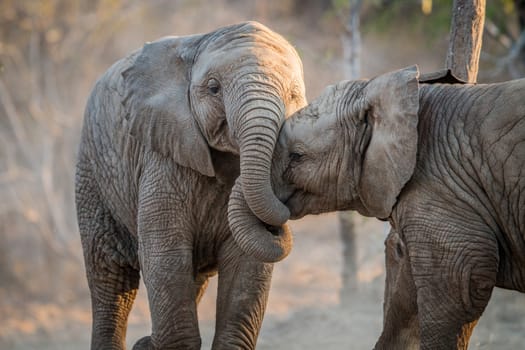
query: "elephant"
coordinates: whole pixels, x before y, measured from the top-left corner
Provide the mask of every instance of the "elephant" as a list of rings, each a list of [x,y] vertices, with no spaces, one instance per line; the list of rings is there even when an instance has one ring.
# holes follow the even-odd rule
[[[77,158],[75,186],[77,215],[93,315],[91,349],[124,349],[127,321],[142,275],[147,291],[152,323],[151,335],[138,340],[133,349],[199,349],[201,345],[196,308],[211,276],[218,274],[217,318],[213,349],[254,349],[266,306],[270,285],[273,263],[285,257],[291,249],[291,232],[279,226],[287,220],[288,210],[273,194],[270,180],[271,160],[279,130],[285,118],[306,104],[302,63],[294,47],[280,35],[259,23],[250,21],[227,26],[204,34],[165,37],[145,45],[112,65],[96,83],[87,102]],[[263,228],[272,232],[269,243],[280,246],[278,250],[245,252],[235,243],[227,218],[230,195],[236,179],[243,203],[251,213],[269,221],[265,215],[272,215],[275,226],[267,225]]]
[[[386,242],[386,286],[384,306],[384,328],[375,349],[466,349],[474,326],[486,307],[494,287],[525,291],[525,79],[491,84],[461,84],[450,73],[420,76],[418,66],[412,66],[367,80],[343,81],[327,87],[319,97],[286,120],[281,130],[272,165],[272,184],[275,194],[288,208],[292,219],[337,210],[355,210],[363,215],[389,221],[393,230]]]

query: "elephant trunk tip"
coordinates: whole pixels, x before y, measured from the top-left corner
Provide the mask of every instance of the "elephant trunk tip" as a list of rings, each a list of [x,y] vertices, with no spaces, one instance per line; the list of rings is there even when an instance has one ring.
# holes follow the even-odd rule
[[[234,239],[242,251],[260,261],[271,263],[277,262],[288,256],[292,248],[293,242],[293,237],[290,229],[287,224],[279,225],[270,225],[261,221],[252,212],[245,201],[239,180],[238,180],[232,190],[228,211],[228,220],[232,233]]]
[[[279,226],[274,226],[266,224],[264,225],[266,229],[266,230],[272,234],[274,236],[278,236],[282,234],[283,232],[283,228]]]

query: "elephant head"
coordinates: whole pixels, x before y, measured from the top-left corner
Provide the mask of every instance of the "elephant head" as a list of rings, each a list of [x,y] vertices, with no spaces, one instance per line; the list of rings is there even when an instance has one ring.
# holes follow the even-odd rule
[[[130,127],[130,133],[150,149],[174,160],[181,165],[191,168],[207,176],[216,176],[209,149],[232,153],[240,157],[240,175],[236,190],[242,190],[242,196],[232,196],[230,206],[252,212],[261,220],[275,226],[281,226],[289,217],[289,210],[274,196],[270,182],[271,159],[280,128],[285,118],[306,104],[303,79],[302,64],[296,50],[283,38],[257,22],[246,22],[222,28],[206,34],[178,37],[168,37],[147,44],[129,58],[129,67],[122,72],[125,95],[123,101]],[[266,245],[272,253],[269,258],[261,251],[260,258],[266,261],[277,260],[287,255],[289,251],[282,251],[282,256],[276,257],[272,246],[289,247],[290,233],[286,230],[280,235],[273,235],[266,230],[260,233],[259,247]],[[242,216],[237,220],[237,212],[233,209],[230,218],[234,223],[234,234],[249,223]],[[240,246],[252,255],[249,247]]]
[[[289,208],[294,219],[306,215],[338,210],[358,210],[361,214],[385,219],[389,216],[402,189],[412,176],[416,162],[418,135],[417,131],[419,102],[418,67],[414,66],[383,75],[370,80],[344,81],[326,88],[321,96],[287,120],[282,129],[276,153],[277,162],[276,169],[282,174],[280,183],[276,186],[279,195]]]

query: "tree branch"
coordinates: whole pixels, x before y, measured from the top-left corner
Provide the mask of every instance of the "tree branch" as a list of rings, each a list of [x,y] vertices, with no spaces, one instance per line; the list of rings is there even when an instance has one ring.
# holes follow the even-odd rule
[[[452,71],[453,75],[470,83],[476,83],[479,64],[485,15],[485,0],[454,0],[452,14],[452,18],[450,34],[450,41],[446,61],[446,67]]]

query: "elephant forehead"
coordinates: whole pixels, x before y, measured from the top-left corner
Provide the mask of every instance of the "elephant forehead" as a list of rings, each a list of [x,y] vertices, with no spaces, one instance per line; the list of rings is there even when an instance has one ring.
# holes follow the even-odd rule
[[[226,48],[227,50],[231,50],[237,47],[260,47],[271,50],[280,54],[284,54],[287,52],[295,52],[295,51],[290,43],[280,35],[257,22],[247,22],[241,24],[223,28],[212,33],[211,34],[208,39],[208,48],[211,50],[219,50],[222,48]]]
[[[287,122],[285,125],[285,129],[286,135],[291,144],[303,144],[305,149],[323,149],[335,143],[337,136],[337,129],[332,121],[336,118],[322,118],[314,119],[310,118],[308,119],[299,119],[296,121],[291,123]]]
[[[290,43],[282,37],[263,26],[253,25],[248,25],[231,32],[221,32],[208,38],[208,43],[205,50],[207,55],[214,58],[218,62],[231,62],[246,64],[249,59],[261,65],[277,65],[302,69],[302,65],[299,57],[296,51]]]
[[[286,68],[290,70],[295,71],[302,74],[302,64],[298,57],[293,53],[289,51],[277,51],[274,47],[262,46],[258,46],[249,43],[239,46],[228,46],[222,47],[218,50],[210,53],[209,57],[217,63],[224,63],[230,66],[230,68],[246,67],[250,66],[254,69],[261,68],[268,68],[282,70]]]
[[[333,88],[329,87],[322,95],[307,106],[291,116],[287,124],[289,124],[290,131],[295,133],[308,134],[319,136],[319,134],[325,134],[330,130],[335,129],[337,125],[337,115],[338,101],[335,96]]]

